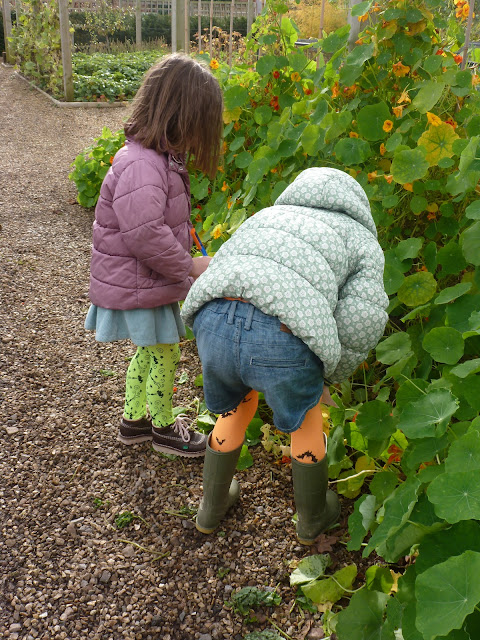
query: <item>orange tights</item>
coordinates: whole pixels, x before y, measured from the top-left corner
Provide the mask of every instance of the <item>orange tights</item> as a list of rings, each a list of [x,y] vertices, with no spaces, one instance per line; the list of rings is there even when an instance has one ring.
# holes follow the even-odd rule
[[[235,409],[219,416],[211,435],[210,445],[213,450],[220,452],[230,452],[243,444],[247,427],[254,416],[258,406],[258,393],[253,389]],[[299,428],[291,434],[291,447],[292,457],[303,463],[315,463],[323,459],[325,455],[325,448],[323,432],[323,421],[321,405],[319,404],[308,411],[303,422]]]

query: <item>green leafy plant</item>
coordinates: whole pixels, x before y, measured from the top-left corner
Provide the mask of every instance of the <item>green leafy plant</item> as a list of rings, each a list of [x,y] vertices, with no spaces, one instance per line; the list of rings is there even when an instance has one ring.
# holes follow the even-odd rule
[[[232,595],[230,604],[235,612],[245,617],[250,615],[252,611],[262,607],[273,607],[278,606],[281,602],[281,596],[273,590],[266,590],[255,587],[244,587]]]
[[[135,519],[141,520],[145,524],[147,524],[145,520],[141,516],[137,515],[130,511],[125,511],[120,513],[116,516],[114,521],[115,525],[118,529],[122,529],[130,525]]]

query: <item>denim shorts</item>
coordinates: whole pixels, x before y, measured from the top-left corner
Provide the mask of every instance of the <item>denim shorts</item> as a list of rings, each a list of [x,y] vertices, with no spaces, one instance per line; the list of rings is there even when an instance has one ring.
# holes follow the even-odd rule
[[[272,410],[275,427],[282,432],[291,433],[300,427],[307,412],[319,402],[323,389],[323,363],[299,338],[281,328],[281,321],[276,317],[267,315],[249,303],[224,299],[216,299],[203,306],[195,316],[193,328],[202,365],[205,400],[208,409],[215,414],[225,413],[237,407],[246,395],[253,389],[263,393],[267,403]]]

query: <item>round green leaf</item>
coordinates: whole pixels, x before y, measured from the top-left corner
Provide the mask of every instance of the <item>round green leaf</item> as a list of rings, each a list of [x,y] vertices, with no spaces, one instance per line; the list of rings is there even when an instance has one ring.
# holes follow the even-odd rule
[[[464,341],[461,333],[456,330],[449,327],[437,327],[428,332],[425,337],[422,344],[424,349],[438,362],[449,364],[456,364],[463,355],[464,349]]]
[[[400,242],[395,249],[395,252],[398,258],[403,261],[404,260],[417,257],[419,253],[423,243],[423,238],[409,238]]]
[[[248,99],[248,91],[246,88],[236,85],[227,89],[224,94],[224,105],[226,110],[229,111],[239,107],[242,107]]]
[[[480,432],[476,431],[468,432],[459,439],[453,442],[449,450],[448,456],[445,463],[445,469],[447,473],[452,473],[472,471],[480,471]]]
[[[436,477],[430,485],[427,491],[428,498],[434,505],[437,516],[443,518],[451,524],[464,520],[476,520],[480,519],[480,487],[478,481],[478,471],[466,471],[468,472],[444,473]]]
[[[336,629],[338,637],[353,640],[357,640],[378,639],[383,625],[383,619],[387,602],[391,598],[387,594],[376,591],[369,591],[363,588],[361,591],[354,594],[350,601],[349,606],[341,610],[338,614],[338,621]]]
[[[465,212],[465,216],[470,219],[480,219],[480,199],[473,202],[466,208]]]
[[[268,106],[264,105],[259,107],[254,110],[254,118],[256,123],[260,125],[266,125],[271,120],[272,116],[272,109]]]
[[[435,293],[437,284],[433,275],[430,272],[420,271],[405,278],[403,283],[398,291],[398,297],[401,302],[411,307],[422,305],[429,301]]]
[[[385,340],[378,344],[376,351],[376,355],[377,359],[384,364],[392,364],[400,360],[411,353],[411,340],[409,335],[404,332],[397,332],[390,336]]]
[[[398,269],[390,264],[386,264],[384,270],[384,285],[387,295],[391,295],[397,292],[404,280],[404,276],[402,272]]]
[[[456,366],[449,372],[454,375],[461,378],[465,378],[471,374],[474,374],[480,371],[480,358],[474,358]]]
[[[480,221],[473,224],[460,235],[460,246],[467,261],[476,266],[480,265]]]
[[[257,160],[253,160],[249,165],[248,172],[248,177],[250,182],[254,184],[260,182],[269,169],[270,165],[268,159],[264,157]]]
[[[452,126],[444,123],[437,126],[430,126],[420,137],[417,144],[423,147],[426,151],[426,158],[430,166],[437,165],[439,161],[446,157],[450,158],[454,155],[453,148],[453,142],[460,137],[455,132]]]
[[[390,111],[385,102],[380,102],[373,105],[368,105],[359,110],[357,117],[358,129],[361,136],[367,140],[374,141],[381,140],[385,138],[387,134],[383,129],[383,127],[385,120],[389,120],[391,117]]]
[[[467,265],[464,256],[460,247],[455,241],[451,241],[439,250],[437,254],[437,264],[442,265],[442,275],[455,274],[459,274]]]
[[[414,195],[410,202],[410,207],[412,211],[416,214],[418,214],[425,210],[428,204],[427,198],[418,195]]]
[[[400,416],[399,429],[403,431],[407,438],[413,439],[434,437],[444,435],[448,421],[458,408],[458,404],[456,399],[448,390],[442,389],[428,393],[419,400],[406,406]]]
[[[419,575],[416,580],[415,587],[415,594],[417,602],[417,613],[416,626],[426,640],[432,640],[438,636],[449,636],[450,631],[461,628],[466,617],[474,611],[480,599],[480,553],[472,551],[467,551],[461,555],[452,557],[440,564],[434,566]]]
[[[347,166],[357,165],[362,163],[370,156],[370,146],[366,141],[358,138],[343,138],[337,142],[334,150],[338,161]]]
[[[431,110],[441,97],[446,85],[445,82],[440,82],[437,80],[430,80],[424,82],[422,86],[412,102],[412,109],[416,109],[421,113],[425,113]]]
[[[307,583],[317,579],[325,574],[325,571],[332,563],[330,555],[326,554],[309,556],[301,560],[296,568],[292,573],[290,577],[290,586]]]
[[[430,165],[426,158],[424,152],[419,148],[414,149],[402,150],[395,153],[391,167],[391,171],[394,181],[401,184],[411,183],[424,177],[428,170]]]
[[[460,283],[451,287],[449,287],[440,292],[434,301],[435,305],[445,304],[454,300],[463,295],[470,290],[472,286],[472,282],[466,282],[464,283]]]
[[[275,69],[277,64],[277,60],[276,56],[272,55],[264,55],[259,58],[256,64],[256,71],[262,76],[268,75],[270,73]]]
[[[391,406],[378,400],[373,400],[362,405],[358,413],[356,424],[360,432],[369,439],[377,441],[387,439],[395,432],[397,419],[390,415],[392,411]]]
[[[248,151],[244,151],[237,155],[235,159],[235,165],[239,168],[245,168],[251,163],[253,159],[252,155]]]

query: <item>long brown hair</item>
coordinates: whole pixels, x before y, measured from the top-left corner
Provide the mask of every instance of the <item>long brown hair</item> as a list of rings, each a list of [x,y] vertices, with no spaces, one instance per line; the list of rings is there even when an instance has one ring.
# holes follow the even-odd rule
[[[192,156],[193,165],[212,179],[217,171],[223,127],[222,115],[223,109],[222,93],[218,82],[206,65],[202,64],[183,54],[172,54],[164,57],[148,71],[141,86],[136,95],[132,114],[124,128],[126,136],[134,136],[139,143],[160,153],[168,151],[173,154],[188,154]]]

